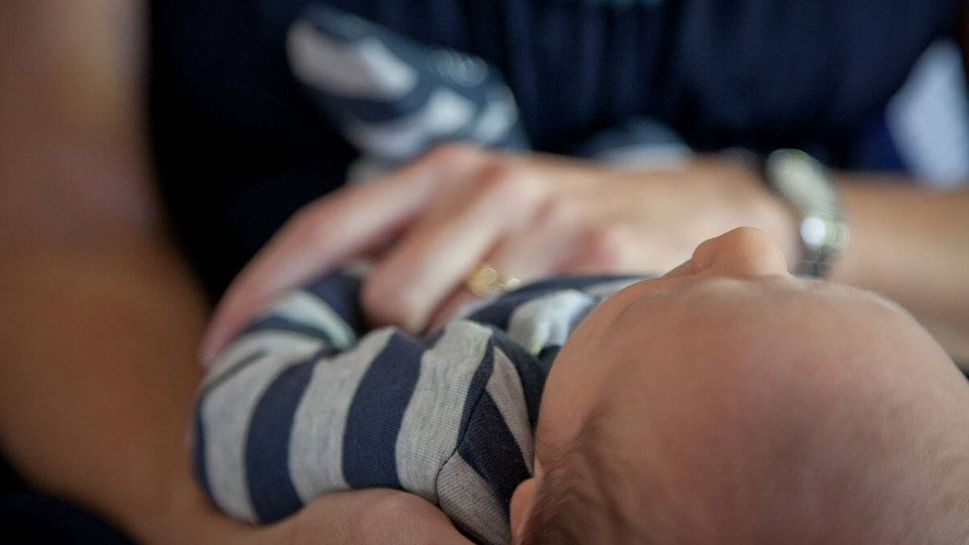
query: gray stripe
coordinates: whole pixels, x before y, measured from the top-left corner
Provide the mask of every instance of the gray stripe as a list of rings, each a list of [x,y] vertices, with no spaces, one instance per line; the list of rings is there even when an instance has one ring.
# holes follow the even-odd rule
[[[324,332],[335,344],[334,349],[341,350],[348,348],[356,341],[355,334],[339,315],[334,312],[326,303],[314,295],[306,292],[295,292],[285,297],[271,307],[266,315],[282,317],[301,324],[316,328]]]
[[[394,100],[407,94],[418,84],[418,72],[399,59],[377,39],[369,38],[351,44],[338,42],[320,33],[310,22],[301,20],[290,28],[287,38],[288,57],[294,73],[305,84],[335,95],[382,101]]]
[[[514,97],[508,88],[502,86],[493,90],[488,90],[491,94],[490,100],[486,101],[484,110],[480,115],[469,137],[475,142],[486,144],[496,142],[505,137],[509,134],[518,120],[518,112]]]
[[[545,347],[563,345],[580,317],[589,311],[594,302],[594,298],[586,293],[574,290],[569,290],[534,299],[515,309],[510,319],[508,331],[509,337],[531,354],[536,355]]]
[[[366,335],[356,347],[333,358],[318,363],[294,419],[289,452],[290,475],[297,491],[303,501],[308,502],[327,492],[347,489],[342,467],[343,451],[343,439],[349,407],[360,381],[374,360],[384,349],[393,332],[392,328],[385,328]]]
[[[284,331],[264,330],[250,333],[233,341],[209,364],[202,386],[205,387],[221,380],[224,375],[234,372],[240,362],[249,358],[256,353],[272,354],[273,359],[307,357],[322,348],[323,344],[321,340]]]
[[[348,139],[372,154],[393,160],[404,160],[423,150],[430,142],[442,135],[453,134],[466,127],[474,118],[476,105],[469,99],[445,87],[440,87],[431,93],[425,105],[414,113],[381,123],[368,122],[357,119],[348,120],[344,131]]]
[[[456,449],[463,409],[471,380],[484,356],[491,333],[489,329],[470,322],[458,321],[448,325],[443,335],[432,349],[423,354],[419,379],[409,406],[405,412],[396,446],[398,476],[404,489],[422,496],[432,502],[437,503],[436,479],[443,465]]]
[[[200,404],[203,432],[205,436],[205,463],[209,471],[208,477],[214,502],[226,512],[237,518],[249,521],[256,519],[249,497],[245,464],[245,446],[250,420],[256,404],[270,383],[283,369],[306,360],[319,346],[319,342],[295,343],[288,335],[282,339],[287,349],[281,351],[270,336],[260,336],[260,339],[246,339],[257,349],[268,349],[265,354],[210,390]]]
[[[514,365],[508,357],[500,350],[496,348],[493,372],[486,386],[486,390],[490,395],[517,444],[529,473],[533,473],[533,439],[521,381]]]
[[[490,487],[460,455],[456,454],[445,464],[438,481],[438,493],[441,509],[459,526],[479,542],[488,545],[507,545],[511,541],[509,523],[497,498],[493,495]]]
[[[583,291],[594,297],[604,299],[613,295],[621,290],[647,278],[625,279],[604,282],[586,287]]]

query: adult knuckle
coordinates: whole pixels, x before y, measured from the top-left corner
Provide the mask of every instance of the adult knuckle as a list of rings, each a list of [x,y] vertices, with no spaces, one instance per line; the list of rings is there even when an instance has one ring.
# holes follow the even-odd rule
[[[581,215],[581,205],[569,199],[561,198],[551,198],[544,202],[539,212],[539,216],[540,220],[551,225],[570,225],[577,221]]]
[[[329,221],[324,208],[317,204],[311,204],[300,209],[293,215],[289,221],[288,227],[289,237],[294,239],[311,245],[323,238],[328,230]]]
[[[460,164],[471,160],[480,151],[468,144],[454,142],[439,145],[430,150],[424,157],[425,161],[431,163],[449,165]]]
[[[519,167],[503,161],[497,161],[482,168],[477,178],[478,189],[486,195],[509,202],[517,202],[525,196],[526,190],[525,181]]]
[[[400,325],[406,325],[412,322],[419,311],[418,301],[408,290],[402,289],[399,283],[381,274],[375,274],[363,287],[361,294],[361,303],[366,314],[375,323],[379,325],[395,324]]]
[[[615,270],[623,267],[626,261],[628,249],[628,238],[622,228],[613,224],[593,226],[586,231],[583,243],[583,248],[590,260],[596,262],[605,270]]]

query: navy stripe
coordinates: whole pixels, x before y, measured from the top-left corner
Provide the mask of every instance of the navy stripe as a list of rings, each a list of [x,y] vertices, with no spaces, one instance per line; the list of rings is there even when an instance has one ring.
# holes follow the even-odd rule
[[[458,447],[459,454],[487,483],[502,506],[508,516],[511,497],[518,484],[530,477],[523,455],[497,406],[489,394],[485,392],[474,407],[467,430]]]
[[[257,332],[279,332],[290,333],[304,336],[323,341],[332,347],[334,344],[332,337],[326,330],[287,318],[274,315],[270,315],[258,319],[252,322],[248,325],[239,333],[238,337],[242,337]]]
[[[397,472],[396,461],[396,444],[405,410],[409,404],[420,374],[420,361],[425,348],[417,341],[398,332],[394,332],[380,355],[374,360],[361,380],[350,406],[346,422],[343,453],[343,471],[345,480],[351,488],[384,487],[402,488]]]
[[[364,322],[361,308],[359,302],[359,296],[362,284],[362,280],[358,277],[340,272],[336,272],[327,275],[308,286],[305,291],[319,298],[348,325],[351,330],[357,333],[363,330]]]
[[[597,276],[585,276],[567,277],[548,279],[524,286],[508,293],[499,298],[494,302],[472,313],[469,319],[476,322],[493,325],[497,328],[507,330],[511,316],[518,307],[534,299],[551,293],[569,290],[583,290],[603,283],[625,280],[637,280],[643,278],[636,276],[610,275],[601,275]]]
[[[442,328],[421,339],[421,342],[426,350],[432,350],[437,344],[445,334],[446,330],[445,328]]]
[[[384,27],[375,23],[363,21],[354,16],[329,7],[314,6],[304,11],[302,21],[309,22],[317,33],[328,39],[340,42],[340,47],[360,55],[358,46],[363,39],[376,40],[392,52],[394,57],[417,73],[414,87],[405,95],[386,100],[355,96],[348,96],[331,93],[328,89],[304,82],[321,107],[336,114],[338,120],[348,115],[368,123],[393,122],[425,108],[432,94],[442,88],[450,90],[474,103],[479,110],[490,101],[486,92],[495,86],[505,87],[498,73],[488,65],[485,79],[474,86],[462,85],[447,79],[434,69],[434,49],[426,47]]]
[[[471,321],[483,324],[489,324],[501,329],[507,329],[510,317],[516,308],[529,299],[523,299],[522,301],[508,300],[497,301],[477,310],[467,318]]]
[[[644,276],[622,275],[591,275],[589,276],[567,276],[545,279],[524,286],[508,293],[499,300],[525,294],[533,295],[537,293],[542,294],[555,291],[576,290],[584,290],[593,286],[618,281],[627,281],[643,280]]]
[[[296,411],[309,383],[319,354],[304,362],[288,367],[277,376],[261,397],[252,415],[248,432],[245,454],[247,479],[251,501],[258,520],[262,522],[272,522],[298,511],[304,505],[296,490],[289,472],[289,445]]]
[[[522,387],[530,426],[533,430],[537,423],[540,402],[546,378],[549,370],[541,360],[531,355],[519,345],[510,340],[505,333],[496,329],[493,334],[493,338],[496,345],[508,358],[513,364],[519,377]]]
[[[494,366],[494,342],[490,338],[481,361],[478,365],[472,378],[467,393],[460,423],[458,437],[463,437],[469,424],[475,406],[485,391],[486,386],[493,372]]]
[[[302,82],[316,104],[329,115],[338,121],[342,113],[344,119],[349,114],[354,119],[370,124],[393,122],[408,114],[419,110],[426,105],[432,94],[438,87],[425,80],[419,79],[414,87],[407,94],[394,98],[392,102],[370,99],[363,97],[342,96],[330,93],[325,89],[306,82]]]
[[[552,366],[562,347],[555,345],[550,345],[542,348],[537,357],[543,367],[547,370],[546,373],[550,372]]]

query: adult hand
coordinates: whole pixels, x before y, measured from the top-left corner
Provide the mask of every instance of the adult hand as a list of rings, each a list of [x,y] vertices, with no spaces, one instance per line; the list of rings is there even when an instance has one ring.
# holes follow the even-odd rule
[[[454,528],[444,513],[420,497],[395,490],[374,489],[341,493],[324,496],[309,504],[295,515],[272,526],[256,530],[250,537],[259,545],[275,545],[284,544],[296,545],[473,545]]]
[[[249,317],[277,293],[305,282],[355,257],[374,256],[376,265],[363,290],[364,311],[375,324],[393,324],[417,332],[440,320],[472,296],[463,288],[467,276],[485,261],[503,274],[528,281],[552,275],[612,272],[664,272],[687,258],[697,243],[741,225],[755,226],[773,235],[792,258],[797,248],[792,214],[769,192],[754,171],[738,161],[724,158],[702,158],[676,169],[644,172],[615,169],[595,163],[536,154],[518,155],[489,151],[462,145],[447,145],[400,169],[363,185],[348,187],[313,202],[296,214],[237,278],[219,306],[203,347],[203,357],[212,356]]]
[[[472,545],[452,524],[444,513],[420,497],[400,491],[385,489],[370,489],[327,494],[311,502],[294,514],[270,525],[251,525],[230,518],[216,511],[193,485],[181,489],[180,495],[154,513],[135,515],[131,521],[117,521],[139,542],[150,544],[157,543],[263,545]]]

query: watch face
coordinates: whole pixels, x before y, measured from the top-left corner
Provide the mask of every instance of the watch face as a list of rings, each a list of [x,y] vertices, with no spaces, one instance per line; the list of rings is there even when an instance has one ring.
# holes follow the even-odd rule
[[[821,218],[811,216],[803,219],[799,227],[800,236],[805,246],[814,249],[823,247],[831,235],[830,230],[832,226],[831,222],[826,221]]]

